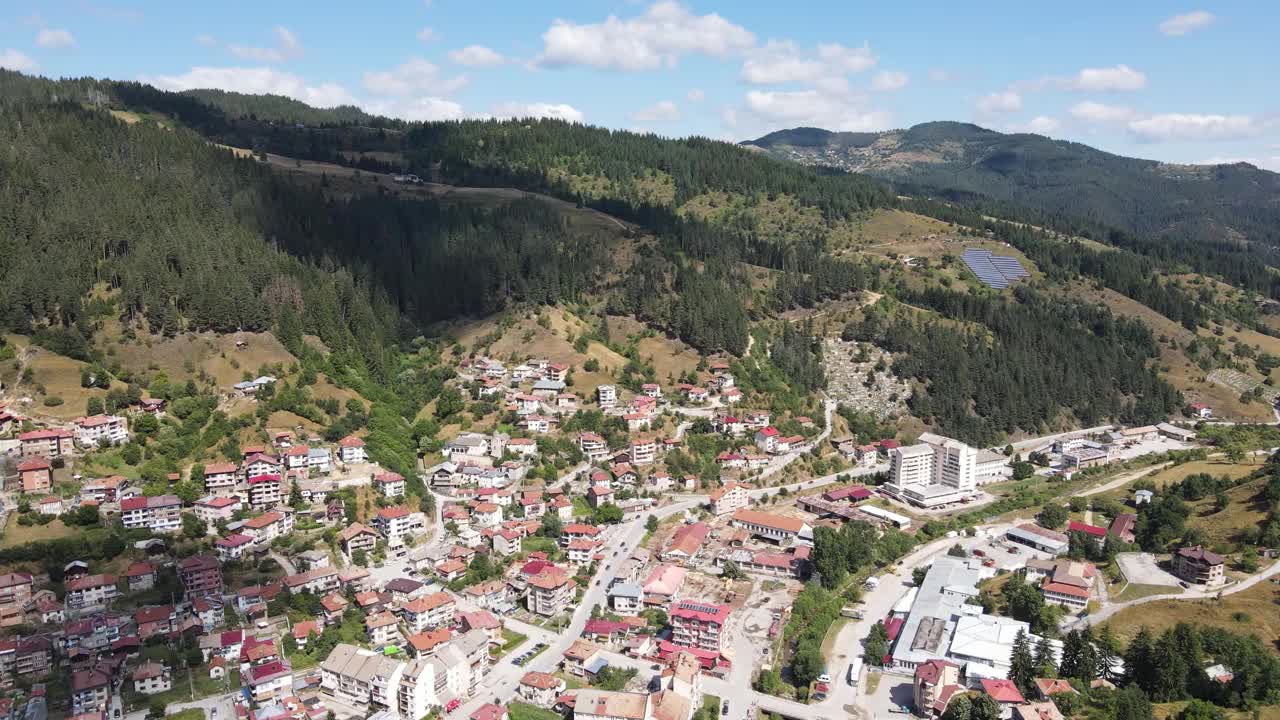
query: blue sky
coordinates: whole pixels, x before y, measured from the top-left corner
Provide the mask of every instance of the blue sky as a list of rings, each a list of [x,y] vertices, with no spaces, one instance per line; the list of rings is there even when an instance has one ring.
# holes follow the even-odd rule
[[[53,76],[87,75],[142,80],[173,90],[201,87],[284,94],[321,106],[350,102],[375,112],[418,120],[485,116],[550,115],[618,128],[738,140],[801,124],[844,130],[886,130],[932,120],[963,120],[1004,131],[1034,132],[1090,144],[1117,153],[1176,162],[1246,161],[1280,171],[1280,52],[1275,49],[1280,3],[1224,2],[1201,6],[1116,2],[1034,3],[993,0],[959,10],[955,2],[650,2],[398,0],[351,3],[281,1],[190,3],[77,0],[24,5],[18,0],[0,10],[0,66]]]

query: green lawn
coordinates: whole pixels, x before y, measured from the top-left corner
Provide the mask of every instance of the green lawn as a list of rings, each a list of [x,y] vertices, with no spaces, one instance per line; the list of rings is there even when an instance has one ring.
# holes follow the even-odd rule
[[[1125,602],[1155,595],[1172,594],[1178,594],[1182,592],[1182,588],[1177,586],[1157,585],[1147,585],[1130,583],[1117,595],[1111,597],[1111,602]]]
[[[179,667],[173,674],[172,688],[166,692],[149,696],[137,694],[132,690],[132,683],[124,683],[124,699],[126,706],[135,710],[147,708],[152,702],[159,701],[166,705],[177,702],[189,702],[193,699],[198,699],[226,693],[229,688],[237,688],[240,684],[238,670],[230,672],[227,679],[214,680],[208,677],[207,666],[197,666],[189,679],[185,668]],[[144,655],[150,648],[144,648]]]
[[[574,496],[572,500],[575,516],[589,516],[593,514],[593,509],[592,509],[584,496]]]
[[[512,720],[564,720],[560,715],[550,710],[540,708],[533,705],[521,702],[512,702],[506,706]]]
[[[557,552],[558,548],[556,539],[538,536],[532,536],[523,539],[521,545],[523,552],[532,552],[539,551],[551,554]]]
[[[205,716],[204,711],[198,708],[193,708],[166,715],[167,718],[171,718],[175,720],[205,720]]]
[[[500,647],[493,650],[494,657],[501,657],[511,652],[527,640],[527,636],[506,628],[502,628],[502,635],[504,642]]]

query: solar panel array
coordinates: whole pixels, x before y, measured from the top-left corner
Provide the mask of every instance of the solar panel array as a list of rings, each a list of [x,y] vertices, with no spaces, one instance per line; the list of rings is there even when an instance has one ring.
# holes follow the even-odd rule
[[[965,263],[983,283],[995,289],[1003,289],[1008,287],[1012,282],[1029,274],[1016,258],[1008,256],[994,255],[988,250],[975,248],[969,248],[964,251],[962,258]]]

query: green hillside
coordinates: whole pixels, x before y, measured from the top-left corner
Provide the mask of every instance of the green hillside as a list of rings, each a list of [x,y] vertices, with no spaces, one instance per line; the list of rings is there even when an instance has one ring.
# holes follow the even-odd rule
[[[971,195],[1120,228],[1132,233],[1209,241],[1250,241],[1273,246],[1280,237],[1280,175],[1247,165],[1188,166],[1117,156],[1085,145],[1029,134],[1004,134],[964,123],[936,122],[883,133],[834,133],[814,128],[800,128],[775,132],[744,144],[766,150],[779,157],[880,177],[901,184],[905,190],[959,200]]]

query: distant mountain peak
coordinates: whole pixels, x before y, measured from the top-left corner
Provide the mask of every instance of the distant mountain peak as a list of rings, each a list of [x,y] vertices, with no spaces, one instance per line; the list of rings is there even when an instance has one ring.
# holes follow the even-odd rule
[[[1205,240],[1240,237],[1276,244],[1280,242],[1280,175],[1243,163],[1215,165],[1181,165],[1115,155],[1083,144],[1026,133],[1006,134],[964,122],[939,121],[875,133],[836,132],[810,127],[776,131],[742,145],[807,165],[824,166],[886,179],[899,184],[904,193],[981,197],[1061,215],[1087,218],[1113,227],[1155,236],[1167,234]]]

